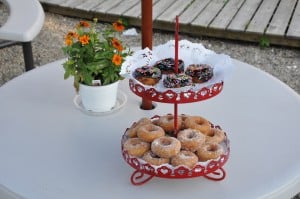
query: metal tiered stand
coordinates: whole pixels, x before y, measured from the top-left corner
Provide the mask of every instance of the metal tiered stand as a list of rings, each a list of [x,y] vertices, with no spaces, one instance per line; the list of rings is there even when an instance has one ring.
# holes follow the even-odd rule
[[[205,162],[199,162],[191,169],[184,166],[180,166],[174,167],[168,164],[158,166],[152,165],[139,158],[129,155],[127,151],[123,149],[123,144],[128,138],[125,131],[121,142],[123,159],[136,170],[131,174],[131,183],[134,185],[141,185],[147,182],[155,176],[157,177],[177,179],[197,177],[202,176],[210,180],[219,181],[224,179],[226,175],[226,171],[222,168],[227,161],[230,153],[229,140],[226,134],[225,139],[222,143],[225,152],[218,158],[213,160],[209,160]],[[138,96],[151,101],[174,104],[174,122],[175,130],[174,135],[176,136],[178,131],[177,124],[178,108],[178,104],[186,103],[197,102],[211,98],[217,95],[222,91],[224,82],[222,80],[211,85],[197,90],[189,90],[180,92],[169,89],[163,92],[152,87],[146,87],[133,78],[129,80],[129,86],[132,92]],[[178,22],[178,17],[176,17],[175,50],[175,72],[178,73],[178,31],[179,27]],[[221,129],[221,127],[211,123],[211,127]],[[157,115],[150,118],[154,120],[161,117]]]

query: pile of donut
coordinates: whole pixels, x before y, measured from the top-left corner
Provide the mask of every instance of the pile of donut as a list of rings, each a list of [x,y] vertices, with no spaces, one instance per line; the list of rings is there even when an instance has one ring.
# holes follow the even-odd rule
[[[184,65],[184,61],[180,59],[178,61],[178,69],[176,74],[175,65],[175,60],[172,58],[166,58],[156,62],[153,66],[148,66],[148,65],[137,68],[135,70],[133,73],[133,77],[145,85],[155,86],[162,78],[163,80],[163,86],[167,88],[179,88],[189,86],[193,84],[197,84],[206,82],[213,77],[213,67],[207,64],[192,64],[186,67],[186,70]]]
[[[128,152],[128,154],[137,158],[142,159],[151,165],[158,166],[164,164],[169,164],[174,167],[179,166],[185,166],[191,169],[199,162],[204,162],[208,160],[215,159],[226,152],[223,142],[227,139],[225,132],[215,127],[206,119],[200,116],[179,115],[177,119],[178,133],[175,135],[174,118],[173,114],[167,114],[153,119],[147,118],[143,118],[136,122],[128,129],[126,131],[124,135],[125,139],[122,145],[122,149]]]

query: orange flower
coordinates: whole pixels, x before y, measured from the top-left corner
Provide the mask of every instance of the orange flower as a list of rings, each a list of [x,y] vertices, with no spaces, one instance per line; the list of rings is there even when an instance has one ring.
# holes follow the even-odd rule
[[[78,38],[78,34],[75,32],[70,31],[70,32],[67,33],[66,38],[70,38],[68,39],[74,38]]]
[[[82,27],[89,28],[90,27],[90,23],[86,21],[81,21],[77,24],[77,28]]]
[[[115,53],[112,59],[112,62],[116,65],[118,66],[121,65],[122,61],[122,57],[120,55],[116,54]]]
[[[69,46],[72,45],[73,41],[71,38],[67,37],[66,36],[65,43],[68,47]]]
[[[79,40],[82,45],[85,45],[89,43],[90,37],[88,35],[84,35],[80,37],[79,36]]]
[[[115,48],[119,51],[122,51],[123,50],[123,46],[122,46],[120,41],[118,39],[114,38],[112,39],[112,43],[114,47]]]
[[[121,20],[116,21],[118,22],[113,23],[113,27],[115,30],[120,32],[124,30],[125,28]]]

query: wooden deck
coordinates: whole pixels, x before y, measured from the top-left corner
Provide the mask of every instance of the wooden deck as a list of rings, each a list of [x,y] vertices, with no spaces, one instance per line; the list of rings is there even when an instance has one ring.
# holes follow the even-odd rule
[[[163,30],[174,30],[175,15],[179,15],[180,32],[190,34],[194,36],[206,36],[245,41],[258,42],[262,39],[269,41],[271,44],[295,47],[300,47],[300,0],[153,0],[153,28]],[[45,10],[54,13],[91,19],[95,17],[102,21],[109,22],[115,21],[121,16],[128,19],[130,25],[141,26],[141,0],[40,0]]]

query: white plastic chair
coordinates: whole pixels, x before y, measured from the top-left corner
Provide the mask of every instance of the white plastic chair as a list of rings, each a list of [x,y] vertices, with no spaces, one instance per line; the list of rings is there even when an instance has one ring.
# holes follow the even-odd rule
[[[0,48],[2,48],[17,44],[22,44],[23,49],[23,53],[25,65],[25,69],[26,71],[30,70],[34,68],[34,64],[33,57],[31,41],[38,35],[44,23],[45,16],[43,8],[38,0],[3,0],[4,4],[8,7],[9,11],[9,15],[7,20],[5,24],[0,27]]]

